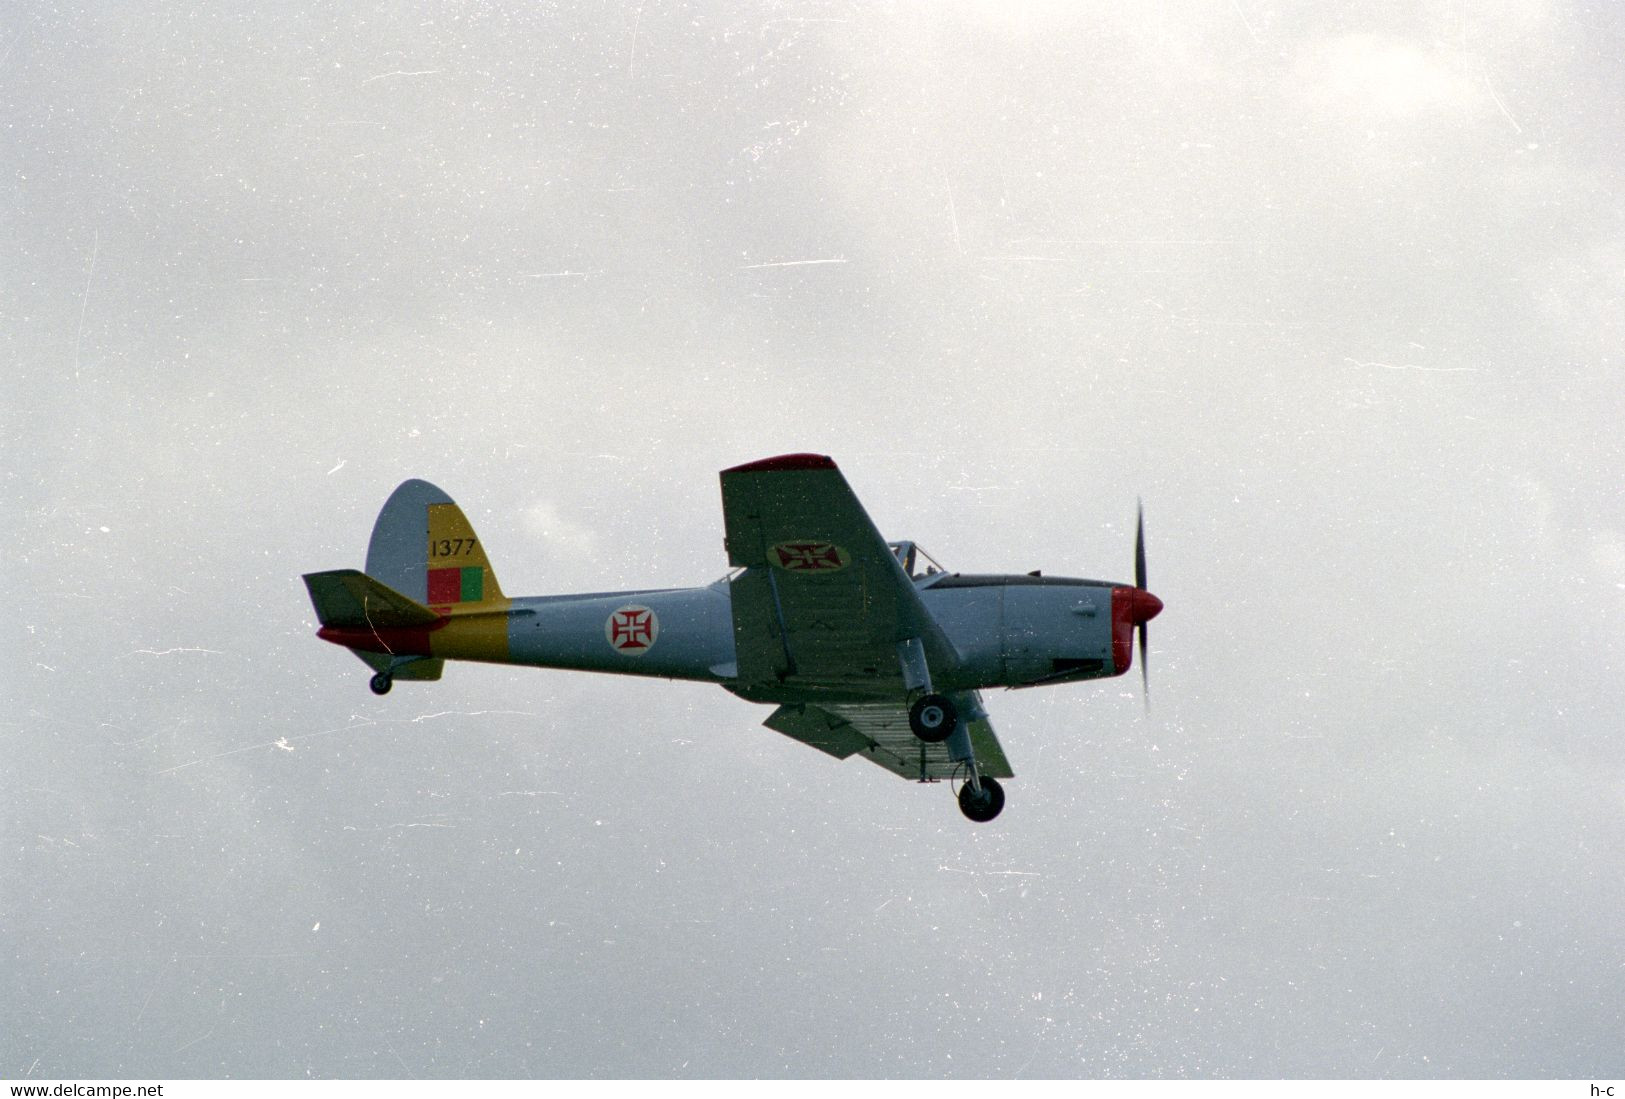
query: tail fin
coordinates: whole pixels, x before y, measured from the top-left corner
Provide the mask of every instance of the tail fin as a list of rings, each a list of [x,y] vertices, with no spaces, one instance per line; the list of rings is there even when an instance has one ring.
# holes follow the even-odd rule
[[[429,634],[449,624],[448,619],[470,613],[506,610],[510,601],[503,595],[482,546],[466,517],[447,494],[428,482],[413,479],[402,483],[386,501],[374,525],[364,573],[349,569],[309,574],[304,577],[322,627],[317,636],[348,648],[378,673],[371,684],[376,694],[386,692],[392,679],[438,680],[442,674],[443,658],[434,654]],[[464,632],[464,655],[475,660],[493,654],[507,655],[503,615],[475,618]],[[469,645],[489,635],[488,643]]]
[[[366,575],[416,602],[442,613],[497,610],[508,606],[481,543],[465,515],[447,493],[425,481],[414,479],[403,482],[386,501],[374,525],[366,561]]]

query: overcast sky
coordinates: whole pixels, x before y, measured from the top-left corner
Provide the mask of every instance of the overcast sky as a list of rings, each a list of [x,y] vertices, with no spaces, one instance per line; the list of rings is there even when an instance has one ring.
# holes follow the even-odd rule
[[[1614,4],[926,3],[348,5],[12,4],[0,18],[0,426],[9,612],[0,682],[0,1077],[393,1076],[1625,1076],[1625,796],[1620,639],[1625,628],[1624,123],[1619,86],[1625,19]],[[768,713],[711,687],[468,665],[374,699],[360,661],[317,640],[300,572],[362,565],[373,515],[399,480],[427,477],[463,503],[510,595],[701,584],[725,571],[717,469],[800,449],[833,455],[885,534],[916,539],[951,569],[1131,578],[1135,496],[1146,499],[1151,586],[1168,607],[1150,628],[1153,713],[1143,717],[1137,678],[986,697],[1016,775],[997,823],[969,825],[948,790],[824,756],[758,726]]]

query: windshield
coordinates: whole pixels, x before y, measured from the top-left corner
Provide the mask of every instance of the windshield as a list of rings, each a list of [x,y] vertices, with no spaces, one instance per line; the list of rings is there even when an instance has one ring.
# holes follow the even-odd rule
[[[947,571],[924,550],[911,541],[888,543],[890,548],[909,577],[916,580],[935,575]]]

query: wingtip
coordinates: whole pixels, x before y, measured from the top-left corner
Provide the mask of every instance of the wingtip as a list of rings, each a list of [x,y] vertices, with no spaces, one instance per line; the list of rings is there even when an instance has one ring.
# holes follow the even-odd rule
[[[838,467],[829,456],[807,453],[797,453],[777,456],[743,464],[723,470],[724,474],[759,472],[805,471],[810,470],[834,470]]]

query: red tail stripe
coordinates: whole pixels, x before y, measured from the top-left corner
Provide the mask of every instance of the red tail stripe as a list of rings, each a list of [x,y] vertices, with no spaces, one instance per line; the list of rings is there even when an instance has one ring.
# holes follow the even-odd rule
[[[723,470],[723,474],[805,470],[833,470],[838,467],[829,456],[807,453],[785,455],[759,460]]]
[[[319,638],[341,646],[360,651],[399,655],[430,656],[430,633],[444,625],[447,619],[443,617],[429,626],[385,627],[380,628],[323,626],[316,632]]]

